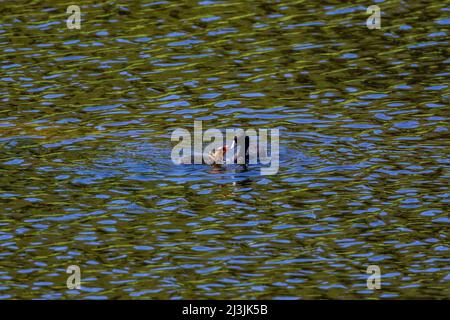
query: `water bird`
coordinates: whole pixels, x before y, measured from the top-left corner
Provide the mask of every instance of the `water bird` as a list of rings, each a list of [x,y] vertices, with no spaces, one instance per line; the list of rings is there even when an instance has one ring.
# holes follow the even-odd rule
[[[233,142],[232,147],[226,146],[225,146],[215,149],[208,153],[208,154],[204,159],[203,154],[199,153],[194,153],[189,156],[186,156],[182,158],[180,164],[197,164],[194,159],[201,159],[201,164],[207,164],[217,166],[219,166],[223,164],[227,152],[232,149],[232,148],[234,144]]]
[[[233,158],[233,163],[242,164],[246,165],[249,164],[250,150],[250,140],[249,136],[246,135],[244,139],[244,146],[242,146],[238,147]],[[233,147],[232,149],[238,145],[238,138],[242,139],[242,135],[241,137],[235,136],[234,139],[232,146]]]
[[[181,158],[180,164],[206,164],[214,166],[220,166],[224,164],[229,164],[226,160],[227,153],[231,150],[235,150],[230,158],[232,159],[231,164],[241,164],[245,166],[250,163],[250,155],[257,154],[257,146],[251,145],[250,142],[250,137],[242,134],[242,135],[235,136],[231,145],[231,146],[226,145],[212,150],[204,157],[202,153],[195,152],[190,155]],[[195,161],[197,158],[197,162]],[[201,161],[200,163],[199,158]]]

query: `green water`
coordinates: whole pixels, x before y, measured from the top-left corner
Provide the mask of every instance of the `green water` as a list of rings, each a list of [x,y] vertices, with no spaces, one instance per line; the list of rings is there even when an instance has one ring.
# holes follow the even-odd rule
[[[448,41],[449,9],[443,1],[378,1],[382,13],[381,30],[369,30],[366,25],[368,1],[144,1],[79,1],[82,15],[81,30],[66,28],[68,1],[2,1],[0,9],[0,299],[45,298],[182,299],[365,298],[450,298],[449,217],[449,68]],[[171,132],[176,128],[192,128],[194,120],[202,120],[204,128],[280,128],[280,169],[277,175],[261,176],[258,168],[215,170],[207,166],[175,166],[171,161]],[[382,271],[381,290],[368,290],[366,284],[368,265],[378,265]],[[66,288],[66,267],[77,264],[81,269],[81,290]]]

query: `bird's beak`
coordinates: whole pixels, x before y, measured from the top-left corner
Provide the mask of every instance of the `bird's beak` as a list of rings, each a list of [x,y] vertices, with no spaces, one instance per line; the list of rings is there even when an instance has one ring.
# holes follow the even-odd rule
[[[232,144],[229,149],[231,150],[232,148],[233,150],[236,144],[235,140],[233,140]]]

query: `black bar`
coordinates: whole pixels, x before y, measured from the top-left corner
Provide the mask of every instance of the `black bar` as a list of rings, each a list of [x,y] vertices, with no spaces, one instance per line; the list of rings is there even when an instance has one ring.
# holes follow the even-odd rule
[[[427,310],[432,310],[434,314],[445,313],[449,305],[448,300],[320,300],[298,300],[294,301],[278,300],[173,300],[110,300],[104,301],[94,300],[35,300],[29,301],[15,300],[0,301],[0,307],[3,314],[8,308],[16,317],[28,314],[32,311],[32,315],[37,315],[42,312],[46,314],[50,311],[54,315],[78,314],[82,315],[96,313],[100,315],[106,311],[120,317],[129,317],[133,315],[142,315],[144,319],[191,319],[279,319],[307,319],[342,316],[347,318],[352,316],[361,319],[367,316],[385,318],[387,309],[398,309],[395,311],[401,312],[402,318]]]

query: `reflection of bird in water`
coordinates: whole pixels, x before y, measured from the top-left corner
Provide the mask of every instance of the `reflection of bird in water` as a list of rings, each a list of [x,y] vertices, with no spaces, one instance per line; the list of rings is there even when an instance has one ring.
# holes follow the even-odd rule
[[[223,173],[225,172],[225,168],[223,166],[217,165],[213,165],[209,171],[208,172],[208,173],[215,174]]]
[[[253,180],[249,179],[251,178],[247,178],[243,180],[241,180],[236,182],[235,184],[243,187],[248,187],[252,185],[253,184]]]

